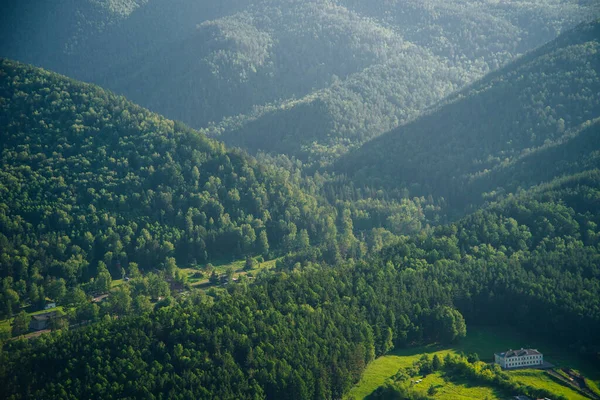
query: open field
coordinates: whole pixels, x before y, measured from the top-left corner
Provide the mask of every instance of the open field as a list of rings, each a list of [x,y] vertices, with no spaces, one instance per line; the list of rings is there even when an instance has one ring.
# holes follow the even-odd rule
[[[509,371],[509,374],[518,381],[535,387],[547,389],[553,393],[563,395],[569,399],[578,400],[586,400],[587,398],[576,391],[559,383],[553,379],[542,370],[528,370]]]
[[[46,310],[41,310],[29,313],[27,314],[30,316],[42,314],[49,312],[58,311],[60,315],[65,313],[63,306],[59,306],[54,308]]]
[[[219,274],[224,274],[228,269],[232,268],[234,272],[234,278],[251,273],[255,275],[262,270],[274,268],[277,261],[276,259],[265,261],[261,263],[255,260],[255,265],[253,269],[249,271],[244,271],[245,261],[243,258],[242,260],[215,262],[213,265],[215,271]],[[194,274],[203,271],[192,268],[181,268],[180,270],[188,275],[188,281],[193,286],[200,286],[203,288],[211,287],[208,277],[205,273],[205,277],[199,279],[197,278],[193,278]]]
[[[483,386],[474,386],[466,380],[460,381],[455,380],[449,381],[445,380],[440,371],[427,376],[419,383],[414,386],[414,389],[425,395],[432,384],[437,390],[435,394],[431,397],[438,399],[451,400],[464,400],[471,399],[475,400],[494,399],[501,399],[506,397],[501,392],[494,388]]]
[[[566,349],[558,348],[542,341],[526,337],[513,330],[493,327],[469,327],[467,337],[457,344],[450,346],[430,345],[404,349],[398,349],[373,361],[366,369],[359,383],[350,392],[346,398],[364,399],[391,377],[401,368],[409,367],[424,354],[437,355],[442,358],[448,353],[455,354],[462,352],[466,354],[477,353],[482,361],[488,362],[492,361],[494,352],[514,348],[528,347],[537,348],[544,353],[544,357],[557,366],[575,368],[596,384],[600,381],[600,372],[588,363],[574,356]],[[500,399],[501,394],[490,388],[471,386],[466,382],[451,382],[443,383],[442,375],[434,374],[424,379],[420,384],[425,392],[431,384],[445,386],[439,388],[435,398],[446,399],[462,399],[479,398]],[[538,387],[542,387],[559,393],[563,393],[569,398],[579,399],[583,397],[573,390],[554,381],[541,371],[533,370],[521,370],[511,372],[517,380]],[[526,374],[531,371],[535,373]]]
[[[111,284],[111,288],[114,288],[119,286],[123,284],[124,282],[124,280],[122,279],[115,279],[117,280],[112,280]]]

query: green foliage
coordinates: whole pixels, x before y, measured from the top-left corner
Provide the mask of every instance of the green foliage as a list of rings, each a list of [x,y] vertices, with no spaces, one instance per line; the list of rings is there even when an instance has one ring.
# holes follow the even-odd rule
[[[121,397],[125,390],[133,396],[148,392],[182,397],[211,395],[223,398],[246,398],[250,397],[287,398],[341,397],[356,382],[367,363],[393,346],[447,339],[463,329],[462,319],[493,323],[499,320],[511,320],[521,329],[578,342],[578,347],[592,353],[598,344],[600,297],[597,238],[586,244],[582,240],[586,230],[576,221],[598,221],[600,172],[593,171],[549,184],[492,206],[449,226],[437,227],[432,234],[405,238],[366,261],[344,263],[335,268],[321,268],[309,262],[301,272],[261,275],[253,285],[229,284],[227,291],[212,291],[210,295],[192,294],[182,301],[163,300],[150,315],[122,318],[24,344],[8,344],[6,372],[0,379],[5,396],[28,392],[47,398],[61,397],[60,387],[78,397]],[[509,380],[487,367],[471,369],[469,361],[448,356],[443,363],[427,356],[418,361],[417,373],[432,373],[439,362],[441,368],[472,375],[472,379],[486,379],[506,389],[537,395],[547,393]],[[59,377],[55,365],[65,365],[63,360],[71,360],[68,383]],[[173,381],[187,382],[185,389],[171,390]],[[198,382],[194,371],[203,371],[203,379]],[[406,390],[395,384],[385,390]],[[109,375],[115,384],[109,386],[104,383]],[[99,350],[101,357],[90,356]]]
[[[10,317],[22,306],[42,307],[48,297],[71,306],[68,317],[82,325],[68,332],[69,320],[62,316],[51,321],[51,329],[63,331],[34,340],[5,343],[0,352],[0,398],[342,398],[375,357],[407,345],[456,342],[466,336],[466,320],[497,325],[509,321],[521,329],[572,343],[575,350],[587,354],[600,354],[600,261],[598,141],[598,22],[583,25],[448,99],[429,114],[345,157],[337,166],[346,176],[304,175],[303,164],[289,157],[261,155],[261,162],[103,90],[5,59],[0,62],[0,314]],[[308,160],[310,168],[325,164],[369,139],[414,117],[441,98],[557,31],[540,32],[540,20],[554,20],[556,30],[577,20],[578,7],[539,6],[547,15],[513,5],[490,5],[488,15],[479,6],[456,2],[391,1],[372,6],[361,0],[301,2],[260,2],[226,1],[221,5],[122,0],[82,2],[67,14],[76,18],[62,29],[72,53],[64,59],[79,60],[80,75],[90,66],[89,76],[156,109],[198,125],[232,114],[247,113],[208,127],[206,132],[251,149],[284,152]],[[441,358],[425,356],[372,395],[376,398],[426,398],[437,394],[433,383],[427,395],[410,387],[410,376],[446,373],[493,384],[501,389],[540,397],[553,394],[520,383],[493,367],[485,366],[475,356]],[[161,30],[182,25],[143,51],[121,54],[130,44],[112,47],[105,63],[93,62],[107,50],[87,56],[85,45],[125,38],[149,21],[156,21],[164,7],[177,9]],[[562,175],[562,179],[510,195],[454,223],[444,225],[439,213],[450,201],[451,211]],[[181,265],[195,271],[203,265],[211,284],[226,282],[223,287],[171,296],[171,287],[186,284]],[[259,273],[254,283],[233,279],[237,268],[253,269],[256,254],[274,260],[276,273]],[[13,334],[25,333],[30,318],[23,311],[14,318]],[[193,32],[181,19],[187,10],[189,23],[199,11],[208,11]],[[103,303],[90,303],[90,294],[111,294]],[[216,270],[209,261],[241,260]],[[72,28],[89,22],[94,27],[83,34]],[[102,70],[112,59],[113,71]]]
[[[8,350],[7,374],[0,377],[2,394],[15,395],[22,392],[21,374],[26,373],[45,378],[28,388],[46,398],[60,397],[62,392],[50,382],[55,382],[56,365],[63,362],[63,355],[71,360],[68,369],[72,383],[61,382],[60,386],[77,397],[98,395],[106,398],[121,397],[125,390],[133,396],[149,391],[174,397],[205,396],[208,392],[220,398],[250,398],[262,393],[270,398],[302,398],[341,397],[359,376],[365,365],[373,359],[377,348],[384,349],[396,327],[389,312],[398,312],[406,315],[412,323],[409,329],[429,337],[434,334],[423,324],[428,318],[416,304],[436,303],[440,300],[424,292],[410,292],[412,301],[401,295],[407,288],[400,285],[402,279],[396,270],[387,270],[384,275],[379,274],[379,266],[362,263],[358,269],[348,265],[339,269],[317,269],[300,274],[267,275],[241,290],[242,286],[231,284],[227,292],[215,292],[210,295],[193,294],[180,302],[158,303],[156,311],[144,316],[126,317],[81,328],[59,336],[51,336],[39,341],[11,345]],[[125,303],[119,293],[129,286],[123,285],[111,293],[108,306],[112,308]],[[173,392],[170,382],[173,376],[194,385]],[[104,385],[104,378],[114,372],[113,385]],[[346,299],[358,289],[364,293],[350,302]],[[43,355],[43,363],[28,357],[34,354]],[[195,371],[204,371],[202,380],[196,382]],[[380,290],[368,290],[367,282]],[[75,356],[74,350],[87,343]]]
[[[437,389],[434,385],[430,385],[427,392],[428,395],[431,396],[435,395],[437,393]]]
[[[432,362],[432,369],[433,371],[437,371],[440,370],[443,364],[440,358],[436,353],[433,357]]]
[[[537,398],[547,397],[561,399],[566,399],[561,392],[571,392],[566,387],[559,391],[557,387],[548,388],[540,387],[541,382],[530,382],[526,384],[514,378],[512,374],[502,371],[498,365],[485,363],[477,361],[470,362],[463,355],[446,353],[444,365],[439,369],[438,375],[443,377],[443,385],[431,383],[426,391],[420,388],[422,382],[416,383],[414,378],[422,376],[415,373],[422,370],[428,361],[426,354],[411,367],[401,368],[397,374],[376,390],[372,396],[376,398],[390,398],[421,399],[425,391],[428,396],[435,396],[442,387],[467,382],[470,387],[476,386],[489,388],[493,388],[495,393],[509,395],[519,394]],[[420,381],[431,381],[423,376]],[[448,394],[445,390],[440,396]],[[544,374],[543,370],[537,373]],[[438,382],[435,378],[432,382]]]
[[[466,325],[463,316],[456,310],[446,306],[442,306],[435,309],[432,316],[435,325],[439,327],[438,329],[439,341],[443,343],[451,343],[457,341],[466,336]]]
[[[26,312],[22,310],[15,317],[13,321],[12,332],[12,336],[18,336],[27,333],[29,329],[29,325],[31,318]]]
[[[488,76],[470,87],[450,97],[428,114],[369,143],[340,161],[336,167],[338,172],[350,175],[358,186],[403,188],[413,195],[444,197],[456,209],[462,210],[468,204],[479,204],[498,195],[544,182],[566,173],[575,173],[598,166],[598,135],[600,111],[600,103],[596,95],[600,90],[600,80],[598,58],[600,21],[582,25]]]
[[[4,39],[0,45],[0,55],[24,61],[102,85],[144,106],[197,128],[204,127],[213,134],[221,134],[228,144],[273,152],[282,152],[319,163],[328,163],[367,140],[409,121],[447,95],[554,37],[563,30],[599,13],[592,3],[571,0],[503,3],[435,0],[424,3],[418,0],[388,1],[376,3],[364,0],[265,1],[231,0],[218,1],[179,0],[175,3],[155,0],[86,1],[45,4],[43,8],[29,0],[19,2],[3,13],[0,33]]]
[[[286,172],[272,166],[259,166],[256,161],[238,152],[233,152],[178,123],[164,119],[96,87],[72,81],[45,71],[4,60],[0,64],[0,136],[2,144],[0,182],[0,276],[1,280],[0,307],[2,314],[9,316],[28,299],[40,306],[47,296],[60,301],[68,289],[82,283],[87,292],[109,293],[113,278],[123,278],[124,266],[128,266],[131,277],[135,279],[140,271],[165,270],[168,276],[175,278],[177,266],[206,262],[223,257],[285,252],[305,247],[310,239],[324,245],[330,240],[324,236],[330,228],[324,222],[335,218],[335,210],[286,180]],[[151,286],[151,296],[164,296],[165,290]],[[299,246],[292,239],[292,227],[300,231]]]
[[[245,261],[244,268],[245,271],[248,271],[253,269],[255,264],[255,262],[253,258],[251,257],[247,257]]]

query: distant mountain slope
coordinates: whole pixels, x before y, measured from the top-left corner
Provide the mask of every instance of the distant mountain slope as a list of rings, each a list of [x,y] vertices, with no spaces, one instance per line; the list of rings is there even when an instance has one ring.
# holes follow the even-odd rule
[[[241,146],[251,151],[259,150],[296,156],[306,161],[330,162],[349,150],[380,134],[405,123],[445,96],[504,64],[520,52],[527,51],[554,38],[562,26],[568,26],[567,19],[584,19],[593,14],[592,7],[555,1],[533,4],[483,2],[485,3],[400,1],[375,4],[369,1],[340,1],[345,7],[362,15],[368,15],[383,26],[390,26],[404,45],[383,63],[379,62],[324,89],[309,94],[302,98],[278,102],[259,108],[251,113],[223,121],[213,132],[228,144]]]
[[[562,0],[500,2],[429,1],[404,0],[374,3],[366,0],[259,1],[231,0],[212,2],[201,0],[90,0],[78,2],[60,0],[37,7],[31,1],[11,2],[0,26],[4,39],[0,44],[0,55],[18,59],[99,84],[157,112],[199,128],[217,124],[225,117],[235,117],[235,125],[228,120],[207,132],[219,134],[230,144],[273,152],[283,152],[309,160],[328,162],[365,141],[405,122],[453,91],[554,37],[564,29],[598,13],[598,5],[593,2]]]
[[[170,44],[129,63],[119,66],[94,79],[103,86],[125,94],[133,100],[171,117],[199,127],[227,116],[251,111],[252,107],[292,96],[303,96],[316,89],[328,86],[334,75],[343,78],[376,63],[385,61],[404,46],[400,37],[391,30],[333,3],[309,2],[262,2],[225,17],[201,23],[184,39]]]
[[[84,282],[95,276],[96,266],[103,262],[116,277],[132,261],[145,270],[168,268],[170,257],[180,266],[204,264],[210,261],[247,255],[285,253],[296,248],[296,233],[318,245],[335,239],[335,213],[290,183],[285,173],[268,166],[259,166],[255,160],[238,152],[229,151],[222,145],[180,124],[163,118],[97,87],[67,79],[59,75],[7,60],[0,60],[0,279],[9,278],[8,286],[37,282],[47,277],[64,278],[69,285]],[[5,299],[0,293],[0,306]]]
[[[597,120],[600,116],[600,22],[596,21],[581,26],[487,77],[447,100],[435,110],[416,120],[376,139],[339,161],[335,168],[338,172],[347,174],[355,181],[374,186],[403,187],[411,189],[412,194],[431,194],[447,197],[456,202],[476,202],[482,193],[490,190],[531,185],[565,172],[573,172],[597,163],[600,146]],[[565,169],[556,168],[564,163]]]
[[[241,147],[251,152],[264,151],[295,156],[303,160],[327,163],[335,159],[350,149],[419,115],[419,113],[445,96],[460,88],[470,81],[469,76],[460,68],[450,67],[441,59],[413,45],[408,45],[388,62],[370,67],[324,89],[317,91],[297,100],[289,100],[256,109],[253,113],[226,119],[216,127],[207,131],[227,144]]]
[[[35,0],[8,0],[0,19],[0,31],[3,39],[0,43],[0,56],[6,57],[33,64],[79,79],[90,81],[101,75],[112,66],[129,61],[172,42],[186,37],[200,23],[223,16],[249,4],[249,0],[224,0],[216,2],[189,0],[58,0],[50,2],[42,2]]]
[[[600,6],[593,0],[586,0],[575,2],[556,0],[533,1],[529,0],[507,1],[484,0],[476,1],[391,0],[383,2],[374,2],[366,0],[340,0],[345,6],[362,14],[376,18],[388,24],[400,27],[406,39],[422,47],[430,49],[434,54],[458,61],[462,59],[483,61],[495,69],[505,63],[511,55],[526,52],[551,40],[574,22],[586,20],[599,12]]]

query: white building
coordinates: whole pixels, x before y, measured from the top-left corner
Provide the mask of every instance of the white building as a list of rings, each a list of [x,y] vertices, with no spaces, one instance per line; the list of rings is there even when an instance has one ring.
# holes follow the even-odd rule
[[[506,369],[524,367],[535,367],[543,364],[543,354],[535,349],[522,349],[518,350],[511,350],[500,353],[495,353],[495,363]]]

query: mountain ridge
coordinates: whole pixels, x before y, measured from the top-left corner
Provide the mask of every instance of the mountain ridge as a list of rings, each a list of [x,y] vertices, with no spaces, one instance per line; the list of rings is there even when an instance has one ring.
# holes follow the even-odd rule
[[[595,92],[600,89],[600,60],[597,54],[600,22],[584,24],[464,89],[441,103],[434,109],[417,119],[373,140],[338,162],[335,169],[363,182],[369,181],[373,185],[412,187],[415,195],[431,194],[447,197],[476,195],[481,188],[468,188],[481,176],[539,148],[563,141],[568,142],[570,136],[564,132],[572,130],[571,137],[581,130],[597,129],[597,123],[593,122],[600,114],[600,104]],[[501,187],[507,181],[495,183]],[[596,144],[593,135],[590,144]]]

